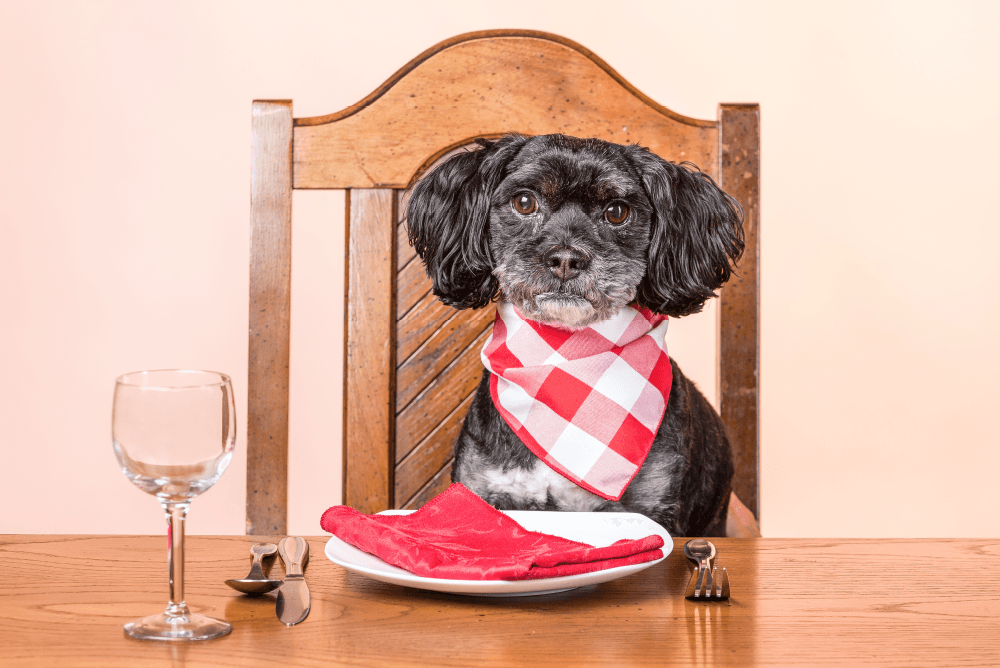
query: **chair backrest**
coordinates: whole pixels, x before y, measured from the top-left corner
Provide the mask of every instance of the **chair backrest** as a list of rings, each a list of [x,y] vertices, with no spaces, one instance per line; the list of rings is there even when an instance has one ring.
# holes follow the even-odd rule
[[[408,242],[401,220],[402,191],[441,156],[480,137],[495,138],[512,131],[528,135],[556,133],[643,145],[670,161],[692,161],[739,201],[745,212],[746,250],[735,277],[721,290],[719,356],[721,414],[733,436],[736,462],[735,493],[759,517],[758,488],[758,348],[759,107],[755,104],[721,104],[718,120],[696,120],[676,114],[643,95],[594,54],[574,42],[544,32],[499,30],[460,35],[423,52],[362,101],[335,115],[293,119],[291,101],[254,101],[252,109],[252,160],[247,510],[247,534],[286,534],[291,204],[292,189],[346,189],[347,284],[345,326],[343,451],[344,455],[344,503],[365,512],[419,506],[449,484],[452,446],[480,375],[479,350],[493,321],[493,308],[456,312],[430,295],[430,283]]]

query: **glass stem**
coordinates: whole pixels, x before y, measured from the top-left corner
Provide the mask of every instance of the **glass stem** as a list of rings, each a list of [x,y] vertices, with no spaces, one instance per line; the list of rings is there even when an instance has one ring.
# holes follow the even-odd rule
[[[189,612],[185,602],[184,589],[184,550],[185,522],[189,504],[185,503],[163,503],[168,529],[168,558],[170,593],[170,600],[165,612],[168,617],[186,616]]]

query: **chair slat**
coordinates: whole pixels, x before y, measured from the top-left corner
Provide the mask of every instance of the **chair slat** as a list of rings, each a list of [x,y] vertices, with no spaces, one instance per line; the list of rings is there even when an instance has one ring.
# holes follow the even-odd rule
[[[473,311],[451,311],[451,318],[440,324],[437,330],[406,360],[397,368],[397,411],[402,410],[432,380],[474,340],[478,338],[484,331],[492,327],[495,317],[495,308],[491,307]]]
[[[405,408],[396,416],[396,446],[398,451],[407,453],[442,422],[462,400],[476,388],[482,376],[482,364],[480,358],[480,350],[490,332],[486,331],[481,334],[436,378]]]
[[[415,258],[399,270],[397,281],[397,318],[402,318],[422,299],[431,292],[432,283],[425,270],[423,264],[419,258]]]
[[[395,495],[397,502],[408,500],[415,494],[448,462],[454,457],[454,443],[457,438],[475,392],[468,395],[437,428],[420,443],[396,466]]]
[[[457,310],[444,304],[431,293],[426,293],[398,322],[397,357],[397,363],[401,365],[405,364],[409,357],[448,321],[458,314]]]
[[[398,226],[397,233],[397,269],[401,269],[408,264],[416,257],[416,252],[409,243],[406,223],[401,221]],[[404,212],[400,212],[401,218]]]
[[[373,513],[392,507],[395,373],[395,308],[394,304],[395,244],[397,237],[397,194],[389,189],[354,189],[347,192],[347,276],[348,280],[345,329],[344,456],[344,502],[362,512]]]
[[[414,496],[403,504],[398,506],[403,509],[419,509],[428,501],[447,489],[451,482],[451,474],[454,459],[452,459],[423,486]]]
[[[745,251],[736,272],[720,292],[720,325],[719,348],[720,374],[720,412],[733,440],[735,472],[733,485],[735,493],[760,522],[759,485],[759,352],[760,348],[759,303],[760,145],[760,128],[759,105],[724,104],[720,106],[721,142],[722,146],[720,186],[739,201],[744,210]]]
[[[252,140],[248,378],[246,532],[251,535],[281,535],[286,533],[290,307],[292,162],[292,101],[255,101],[252,106]]]

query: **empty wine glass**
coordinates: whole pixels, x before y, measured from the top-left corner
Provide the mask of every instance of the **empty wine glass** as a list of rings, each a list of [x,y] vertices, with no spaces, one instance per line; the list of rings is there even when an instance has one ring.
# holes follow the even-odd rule
[[[229,622],[190,612],[184,600],[184,524],[191,499],[210,488],[221,476],[232,459],[236,430],[234,401],[230,377],[216,372],[185,370],[159,370],[128,373],[116,379],[113,403],[112,432],[114,451],[125,475],[140,489],[157,497],[165,511],[168,528],[168,552],[170,600],[163,613],[133,620],[124,626],[125,633],[134,638],[164,640],[202,640],[222,636],[232,631]]]

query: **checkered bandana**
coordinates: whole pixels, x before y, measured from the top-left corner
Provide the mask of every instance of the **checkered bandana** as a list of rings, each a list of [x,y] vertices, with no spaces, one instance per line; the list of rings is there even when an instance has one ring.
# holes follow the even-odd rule
[[[644,462],[664,414],[673,376],[665,345],[668,317],[654,314],[650,310],[625,307],[615,317],[573,331],[524,318],[513,305],[500,301],[492,334],[480,354],[485,367],[492,372],[491,393],[496,408],[521,441],[549,467],[580,486],[604,498],[617,502]]]

